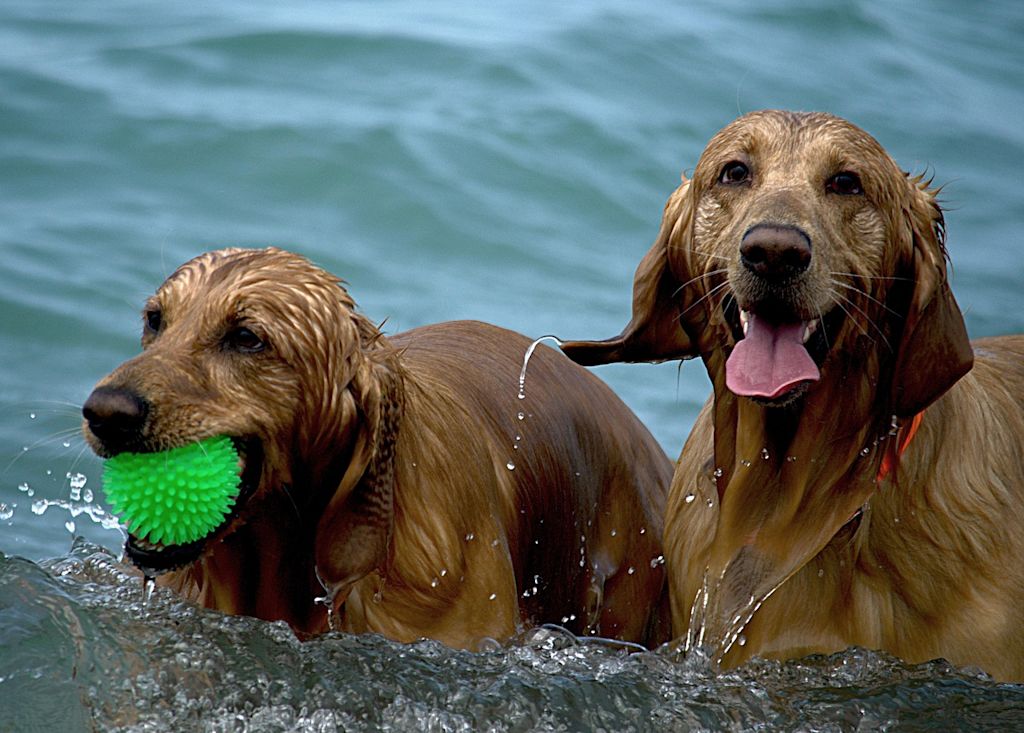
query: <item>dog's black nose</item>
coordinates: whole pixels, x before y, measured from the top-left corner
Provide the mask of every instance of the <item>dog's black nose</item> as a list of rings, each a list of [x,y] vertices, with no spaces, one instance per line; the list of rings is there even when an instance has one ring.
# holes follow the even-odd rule
[[[97,387],[83,405],[82,412],[90,431],[112,452],[118,452],[126,449],[138,440],[149,411],[148,403],[135,392],[124,388],[108,387]]]
[[[795,276],[807,270],[811,262],[811,243],[809,237],[802,231],[794,226],[762,225],[751,228],[744,236],[740,246],[741,261],[746,269],[763,278],[778,280]]]

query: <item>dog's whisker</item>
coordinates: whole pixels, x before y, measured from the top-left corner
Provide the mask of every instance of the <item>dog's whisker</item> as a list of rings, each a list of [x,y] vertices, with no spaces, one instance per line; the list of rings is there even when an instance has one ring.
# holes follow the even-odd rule
[[[844,294],[833,291],[833,298],[838,298],[857,310],[864,317],[865,321],[877,331],[882,339],[888,344],[885,334],[875,321],[871,314],[862,309],[856,302]]]
[[[888,350],[892,352],[892,347],[883,331],[873,320],[868,314],[853,301],[839,293],[832,292],[832,301],[845,312],[851,321],[862,333],[866,337],[871,338],[868,331],[853,316],[844,304],[848,305],[854,309],[863,317],[867,324],[875,330]]]
[[[895,316],[899,315],[896,311],[887,306],[885,303],[871,295],[862,289],[840,280],[832,279],[829,281],[833,285],[838,286],[856,293],[863,296],[876,304],[891,314]]]
[[[680,313],[680,317],[681,317],[700,304],[722,290],[728,287],[728,281],[724,281],[713,288],[696,301],[689,306]]]
[[[685,288],[697,281],[728,272],[723,268],[720,269],[709,271],[696,276],[677,287],[675,291],[673,291],[672,296],[674,298],[680,294]]]
[[[691,249],[691,252],[705,259],[722,261],[728,264],[732,262],[733,258],[729,256],[718,254],[710,251]],[[681,249],[677,246],[669,245],[668,249]]]
[[[816,306],[816,310],[818,314],[818,323],[824,339],[827,351],[832,348],[829,338],[829,335],[825,325],[824,317],[821,311],[820,306]]]
[[[0,474],[0,476],[4,475],[27,453],[51,442],[69,438],[80,435],[79,427],[60,430],[42,437],[25,446],[9,461]],[[63,447],[70,447],[70,442],[65,440],[66,445]]]
[[[856,279],[876,280],[897,281],[903,281],[910,282],[914,280],[911,278],[896,276],[882,276],[868,275],[861,273],[855,273],[835,271],[830,271],[828,275],[835,276],[841,276]]]

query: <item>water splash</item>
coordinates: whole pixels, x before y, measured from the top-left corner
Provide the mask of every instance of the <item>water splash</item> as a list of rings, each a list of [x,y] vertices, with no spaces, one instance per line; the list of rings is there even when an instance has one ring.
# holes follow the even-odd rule
[[[143,575],[142,582],[142,601],[143,609],[148,611],[155,590],[156,582],[154,577],[147,575]]]
[[[122,539],[127,539],[127,534],[116,516],[110,514],[102,507],[89,503],[76,503],[70,500],[56,499],[38,499],[32,503],[30,508],[33,514],[40,516],[53,506],[67,511],[73,520],[84,515],[94,523],[105,529],[119,531],[122,535]]]
[[[339,631],[339,624],[334,607],[334,602],[337,591],[330,589],[320,574],[318,568],[313,568],[318,582],[324,590],[324,595],[320,596],[315,596],[313,600],[314,604],[323,606],[326,612],[328,629],[332,631]]]
[[[708,569],[706,568],[703,576],[701,585],[696,594],[691,609],[689,622],[683,651],[689,652],[704,646],[704,638],[706,627],[706,618],[708,603]]]
[[[73,473],[69,472],[65,475],[69,482],[69,498],[73,501],[78,501],[82,500],[82,491],[88,480],[84,474],[80,473]]]
[[[716,663],[720,664],[726,655],[735,644],[745,645],[746,639],[743,633],[753,617],[763,604],[782,586],[789,576],[781,580],[760,597],[750,596],[729,621],[722,632],[712,639],[706,639],[709,624],[708,613],[712,591],[709,585],[709,568],[705,568],[701,585],[696,594],[691,608],[689,624],[683,648],[686,652],[705,647],[705,644],[711,644],[718,648],[714,657]],[[726,574],[724,570],[718,581],[719,585]]]
[[[535,350],[540,343],[546,340],[551,340],[557,345],[561,346],[562,342],[559,338],[553,335],[546,335],[538,338],[531,343],[527,349],[524,355],[523,365],[519,377],[518,387],[519,386],[517,398],[520,400],[525,400],[525,387],[526,375],[529,362]]]

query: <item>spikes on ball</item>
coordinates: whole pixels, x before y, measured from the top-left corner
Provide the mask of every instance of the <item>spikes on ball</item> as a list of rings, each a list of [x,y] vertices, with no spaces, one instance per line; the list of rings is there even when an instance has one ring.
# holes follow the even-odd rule
[[[238,495],[241,472],[238,453],[231,439],[225,436],[217,436],[166,451],[154,453],[123,453],[105,461],[103,477],[104,491],[115,515],[119,516],[135,537],[157,544],[168,545],[186,544],[206,537],[223,522]]]

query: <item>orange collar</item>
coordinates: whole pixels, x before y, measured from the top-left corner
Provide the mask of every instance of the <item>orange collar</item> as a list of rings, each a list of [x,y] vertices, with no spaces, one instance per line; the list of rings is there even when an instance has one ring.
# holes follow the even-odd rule
[[[901,457],[914,437],[922,421],[924,412],[922,411],[915,415],[902,433],[898,439],[898,444],[895,452],[889,452],[884,455],[876,479],[876,483],[880,483],[895,469],[900,457]]]

